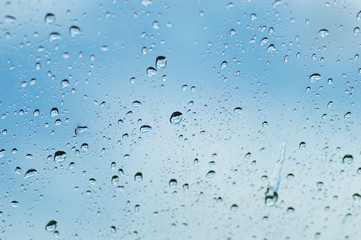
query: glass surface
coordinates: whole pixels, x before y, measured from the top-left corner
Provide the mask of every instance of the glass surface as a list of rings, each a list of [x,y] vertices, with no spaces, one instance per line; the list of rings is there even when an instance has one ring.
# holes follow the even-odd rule
[[[153,0],[8,0],[0,3],[0,239],[198,239],[276,239],[360,239],[361,205],[361,129],[360,50],[361,4],[360,0],[344,1],[279,0],[273,1]]]

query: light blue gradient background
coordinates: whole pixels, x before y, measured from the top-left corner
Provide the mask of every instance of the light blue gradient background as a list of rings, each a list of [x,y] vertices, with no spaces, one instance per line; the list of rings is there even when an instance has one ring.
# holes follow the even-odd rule
[[[146,7],[140,1],[21,1],[0,4],[0,116],[0,149],[5,149],[0,168],[0,239],[56,239],[53,233],[45,232],[45,226],[51,220],[57,220],[58,239],[314,239],[316,233],[320,233],[320,239],[359,239],[360,203],[353,200],[353,193],[361,193],[361,176],[356,173],[360,165],[360,116],[360,59],[356,56],[360,51],[360,34],[355,36],[353,29],[361,25],[356,16],[361,9],[360,1],[284,1],[276,7],[272,1],[233,1],[233,7],[227,8],[229,1],[155,1]],[[271,174],[274,163],[279,157],[279,143],[287,141],[286,160],[282,170],[278,201],[273,208],[264,206],[264,194],[268,185],[261,176]],[[156,56],[167,56],[167,67],[152,77],[147,76],[146,69],[155,65]],[[175,110],[184,113],[181,125],[170,125],[169,118]],[[67,151],[67,158],[62,164],[52,160],[55,151]],[[117,175],[119,167],[125,171],[117,186],[111,183],[112,176]],[[50,11],[57,19],[53,25],[44,24],[44,17]],[[81,36],[72,37],[68,30],[74,24],[81,29]],[[344,165],[341,158],[346,154],[353,154],[354,160],[351,165]],[[37,176],[24,180],[25,171],[33,168],[39,172]],[[78,136],[73,132],[77,126],[87,126],[89,130]],[[311,83],[308,77],[314,73],[322,74],[321,80]],[[48,41],[51,32],[61,33],[61,40]],[[150,125],[153,131],[143,134],[138,129],[143,125]],[[59,108],[59,117],[50,117],[50,111],[54,107]],[[321,29],[328,29],[329,35],[323,39],[317,32]],[[144,181],[134,182],[134,174],[142,172]],[[13,24],[4,22],[6,14],[17,19]],[[168,184],[170,179],[177,179],[178,185],[173,190]],[[213,169],[217,174],[209,180],[205,174]],[[269,44],[275,44],[276,52],[266,52]],[[67,78],[71,86],[63,88],[60,82]],[[83,143],[89,144],[89,151],[80,150]],[[306,141],[306,148],[300,152],[298,145]],[[235,107],[242,107],[242,114],[233,113]],[[260,42],[266,36],[270,42],[261,46]],[[229,208],[235,203],[240,207],[234,212]],[[143,104],[138,108],[132,106],[134,100]],[[286,213],[289,207],[296,209],[293,215]],[[159,22],[159,30],[152,27],[154,20]],[[292,180],[285,179],[290,172],[296,177]],[[40,109],[40,116],[32,116],[35,109]],[[228,61],[227,68],[221,69],[222,61]],[[17,209],[11,206],[12,201],[19,201]],[[95,186],[89,183],[90,177],[97,180]],[[143,55],[142,47],[153,50]],[[21,167],[21,174],[15,174],[15,167]],[[258,16],[253,22],[249,16],[253,13]],[[343,118],[346,112],[352,112],[349,119]],[[63,121],[59,127],[54,124],[56,119]],[[187,192],[182,187],[184,183],[190,184]],[[42,65],[40,71],[35,68],[37,61]],[[37,78],[35,85],[29,85],[32,78]],[[116,169],[111,169],[111,162],[116,162]],[[70,58],[62,58],[65,52],[69,53]],[[73,169],[68,168],[71,162],[76,163]],[[102,46],[108,46],[108,51],[101,51]],[[19,151],[15,154],[10,153],[14,147]],[[261,126],[264,121],[269,122],[267,127]],[[112,235],[111,226],[118,230]],[[249,151],[252,158],[244,158]],[[320,189],[317,182],[324,182]],[[127,132],[128,139],[121,138]],[[232,37],[230,29],[236,30]],[[290,60],[284,62],[286,54]],[[332,101],[332,108],[326,107]]]

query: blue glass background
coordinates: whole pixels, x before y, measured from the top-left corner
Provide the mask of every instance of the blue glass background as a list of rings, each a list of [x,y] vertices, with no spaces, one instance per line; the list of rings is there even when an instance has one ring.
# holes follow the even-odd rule
[[[355,28],[360,27],[361,19],[357,17],[361,9],[360,1],[185,1],[87,1],[1,1],[0,10],[0,115],[0,147],[2,151],[0,159],[0,239],[302,239],[359,239],[360,202],[353,194],[360,194],[360,89],[360,35]],[[287,142],[286,159],[282,168],[276,205],[265,207],[265,192],[283,140]],[[167,66],[152,77],[147,75],[147,68],[154,67],[157,56],[167,57]],[[172,112],[183,112],[183,119],[179,125],[172,125],[169,120]],[[66,159],[62,164],[53,160],[56,151],[66,151]],[[45,227],[50,220],[57,221],[56,232],[46,232]],[[49,13],[55,14],[55,22],[47,25],[43,19]],[[346,154],[353,155],[353,162],[347,165],[341,161]],[[80,29],[79,36],[71,36],[69,29],[73,25]],[[29,178],[23,177],[29,169],[36,169],[38,174]],[[87,126],[88,130],[76,136],[75,129],[79,126]],[[144,125],[152,126],[152,131],[142,134],[139,128]],[[316,72],[322,78],[313,82],[308,78]],[[62,39],[51,40],[49,36],[56,31]],[[139,183],[133,179],[139,171],[144,178]],[[60,115],[51,117],[51,108],[58,108]],[[177,187],[169,186],[170,179],[177,179]],[[328,36],[320,36],[321,29],[328,29]],[[119,183],[112,184],[112,176],[119,176]],[[210,170],[216,173],[212,178],[205,177]],[[69,80],[69,86],[62,86],[63,79]],[[141,107],[134,106],[133,101],[141,101]],[[307,143],[303,150],[299,146],[301,142]],[[88,149],[81,148],[82,144],[88,144]],[[242,112],[233,111],[238,107],[242,108]],[[41,113],[34,117],[36,108]],[[118,169],[123,169],[124,175],[119,174]]]

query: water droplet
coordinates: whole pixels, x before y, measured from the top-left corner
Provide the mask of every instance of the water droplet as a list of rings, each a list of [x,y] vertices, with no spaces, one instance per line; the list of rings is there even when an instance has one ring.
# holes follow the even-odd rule
[[[294,214],[295,211],[294,208],[290,207],[287,209],[287,213],[291,215]]]
[[[88,180],[91,185],[95,185],[96,183],[96,179],[95,178],[91,178]]]
[[[19,206],[19,202],[17,201],[12,201],[11,204],[11,206],[15,208]]]
[[[361,18],[361,11],[359,11],[357,15],[357,20],[360,20]]]
[[[304,150],[306,146],[306,143],[304,142],[300,142],[299,146],[299,150]]]
[[[225,61],[224,60],[221,64],[221,69],[223,69],[227,67],[227,62]]]
[[[55,15],[51,13],[49,13],[45,16],[44,21],[47,25],[50,25],[54,23],[55,21]]]
[[[49,35],[49,40],[51,41],[60,40],[61,39],[61,35],[59,33],[55,32],[51,33]]]
[[[0,152],[0,158],[4,156],[6,152],[6,150],[5,149],[1,149]]]
[[[166,57],[162,56],[158,56],[156,59],[156,68],[160,70],[164,69],[165,68],[167,64],[167,60]]]
[[[268,122],[266,121],[265,120],[262,124],[263,127],[267,127],[268,126]]]
[[[24,178],[27,179],[34,176],[38,174],[37,170],[33,169],[30,169],[25,173]]]
[[[173,112],[170,118],[170,123],[174,125],[180,124],[181,120],[182,122],[182,118],[183,114],[180,112],[176,111],[177,112]]]
[[[347,112],[344,116],[345,119],[349,119],[351,116],[351,112]]]
[[[157,70],[155,68],[151,67],[150,66],[147,70],[148,77],[149,76],[151,77],[157,74]]]
[[[172,188],[176,188],[177,186],[177,180],[175,179],[171,179],[169,182],[169,186]]]
[[[343,157],[342,162],[347,165],[348,165],[352,163],[353,161],[353,156],[349,154],[347,154]]]
[[[134,177],[134,180],[137,182],[141,182],[143,180],[143,176],[141,172],[137,172]]]
[[[353,31],[354,33],[354,35],[358,35],[360,32],[360,28],[359,27],[355,27]]]
[[[57,108],[52,108],[50,112],[51,117],[55,117],[58,116],[59,113]]]
[[[70,86],[69,81],[70,80],[65,79],[61,81],[61,84],[63,88]]]
[[[133,103],[133,107],[141,107],[142,103],[139,101],[134,101]]]
[[[274,206],[277,201],[278,197],[278,196],[277,192],[271,191],[269,192],[267,191],[265,199],[265,205],[269,207],[270,207]]]
[[[57,151],[54,155],[54,159],[57,163],[61,163],[65,161],[66,157],[66,152],[62,151]]]
[[[4,22],[5,23],[12,24],[16,23],[16,18],[13,16],[7,15],[6,17],[5,15]]]
[[[236,204],[233,204],[230,209],[231,211],[236,212],[239,208],[240,207]]]
[[[148,125],[144,125],[140,127],[140,132],[142,133],[146,133],[152,131],[152,127]]]
[[[253,21],[257,19],[257,17],[255,13],[252,13],[250,16],[251,20]]]
[[[320,30],[319,30],[318,34],[322,37],[324,38],[325,37],[329,35],[329,31],[326,29],[322,29]]]
[[[310,74],[309,79],[311,82],[315,82],[321,79],[321,75],[317,73],[315,73],[311,75]]]
[[[213,178],[215,176],[216,172],[212,170],[210,171],[206,174],[207,179],[208,178]]]
[[[115,235],[117,231],[116,232],[116,227],[115,226],[111,226],[111,231],[112,235]]]
[[[237,107],[234,109],[234,113],[239,114],[243,112],[243,109],[241,107]]]
[[[75,134],[78,135],[79,135],[87,131],[88,129],[88,127],[86,126],[77,126],[75,130]]]
[[[53,220],[52,220],[50,221],[49,221],[45,228],[46,231],[49,232],[54,232],[57,226],[57,222]]]
[[[112,184],[116,185],[116,183],[117,185],[119,181],[119,177],[115,175],[114,175],[111,180]]]
[[[79,27],[75,26],[71,26],[69,29],[69,31],[72,37],[76,37],[80,35],[81,32]]]
[[[360,202],[361,200],[361,195],[357,193],[353,194],[352,198],[353,196],[353,198],[356,202]]]

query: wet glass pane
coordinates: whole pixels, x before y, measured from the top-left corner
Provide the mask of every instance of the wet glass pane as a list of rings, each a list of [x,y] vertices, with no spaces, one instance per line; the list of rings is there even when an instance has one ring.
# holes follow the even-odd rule
[[[361,1],[297,1],[275,0],[270,1],[112,0],[8,0],[0,3],[0,239],[268,239],[359,239],[361,192],[361,130],[360,49]]]

